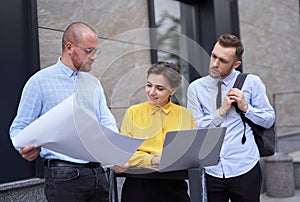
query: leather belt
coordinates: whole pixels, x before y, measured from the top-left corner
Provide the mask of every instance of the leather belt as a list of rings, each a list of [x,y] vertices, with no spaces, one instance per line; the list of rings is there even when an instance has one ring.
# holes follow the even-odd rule
[[[97,162],[82,163],[77,163],[71,162],[55,159],[44,159],[43,162],[44,162],[44,166],[48,168],[53,167],[68,167],[85,168],[96,168],[100,166],[101,166],[101,164]]]

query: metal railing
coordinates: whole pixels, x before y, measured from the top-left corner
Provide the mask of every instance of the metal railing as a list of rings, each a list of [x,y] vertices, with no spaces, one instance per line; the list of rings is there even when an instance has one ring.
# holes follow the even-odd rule
[[[287,152],[298,150],[300,150],[300,95],[300,91],[291,91],[285,92],[274,93],[272,97],[273,105],[274,109],[276,113],[276,119],[275,128],[277,137],[276,150]]]

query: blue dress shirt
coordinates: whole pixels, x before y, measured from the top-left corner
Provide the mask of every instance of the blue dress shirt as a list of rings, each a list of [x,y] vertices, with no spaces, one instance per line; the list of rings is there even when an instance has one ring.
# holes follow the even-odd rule
[[[27,82],[24,87],[16,116],[10,128],[10,136],[13,137],[35,120],[44,114],[70,96],[77,90],[75,88],[78,75],[83,74],[89,74],[82,72],[75,72],[63,64],[59,58],[56,64],[41,70],[32,76]],[[97,80],[95,91],[95,98],[97,98],[97,110],[95,110],[96,118],[101,124],[116,132],[118,132],[115,119],[111,113],[107,106],[106,100],[103,89],[99,81]],[[66,160],[67,161],[79,163],[86,163],[86,161],[72,158],[68,156],[49,150],[42,148],[40,155],[42,158]]]
[[[252,130],[247,123],[246,128],[246,141],[243,145],[241,142],[244,130],[244,126],[240,116],[232,106],[230,110],[224,117],[220,116],[218,111],[216,108],[217,84],[219,79],[208,76],[196,80],[190,84],[187,95],[188,99],[187,106],[193,114],[197,128],[217,127],[220,123],[222,127],[227,127],[227,129],[221,150],[218,164],[213,166],[206,167],[204,171],[213,176],[222,178],[224,176],[227,178],[241,175],[251,170],[260,158],[258,149],[255,142]],[[259,77],[249,73],[242,88],[245,99],[248,104],[248,109],[245,113],[245,116],[257,124],[266,128],[268,128],[275,122],[275,113],[267,98],[265,85]],[[223,100],[227,93],[233,86],[239,72],[234,69],[231,74],[223,80],[222,91],[222,96]]]

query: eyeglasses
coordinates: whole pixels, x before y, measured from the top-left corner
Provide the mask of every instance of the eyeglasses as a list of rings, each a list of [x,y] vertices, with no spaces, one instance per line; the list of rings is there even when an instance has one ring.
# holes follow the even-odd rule
[[[100,49],[88,48],[83,48],[75,44],[72,44],[75,46],[86,52],[86,54],[91,55],[95,55],[93,54],[99,55],[100,53]]]

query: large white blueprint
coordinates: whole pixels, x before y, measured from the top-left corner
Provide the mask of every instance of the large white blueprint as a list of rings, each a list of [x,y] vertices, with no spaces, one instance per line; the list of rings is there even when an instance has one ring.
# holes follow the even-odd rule
[[[115,132],[100,124],[92,114],[93,109],[87,107],[83,108],[82,105],[83,101],[82,98],[86,99],[87,90],[81,87],[88,85],[89,89],[94,89],[89,81],[94,80],[89,77],[85,79],[81,76],[80,84],[74,94],[59,104],[37,119],[23,130],[19,134],[12,138],[13,145],[17,148],[19,148],[31,145],[38,146],[67,155],[74,158],[111,165],[120,164],[127,162],[140,145],[143,143],[144,139],[138,139],[125,136]],[[90,103],[85,100],[83,104],[87,105],[93,102],[93,98]],[[81,92],[84,91],[85,96],[78,96]]]
[[[117,133],[98,123],[99,122],[80,109],[74,100],[74,95],[73,95],[52,109],[29,125],[16,136],[12,138],[13,145],[17,148],[30,145],[39,146],[67,155],[74,158],[96,162],[100,162],[104,164],[121,164],[127,162],[132,155],[142,143],[145,140],[131,138]]]

